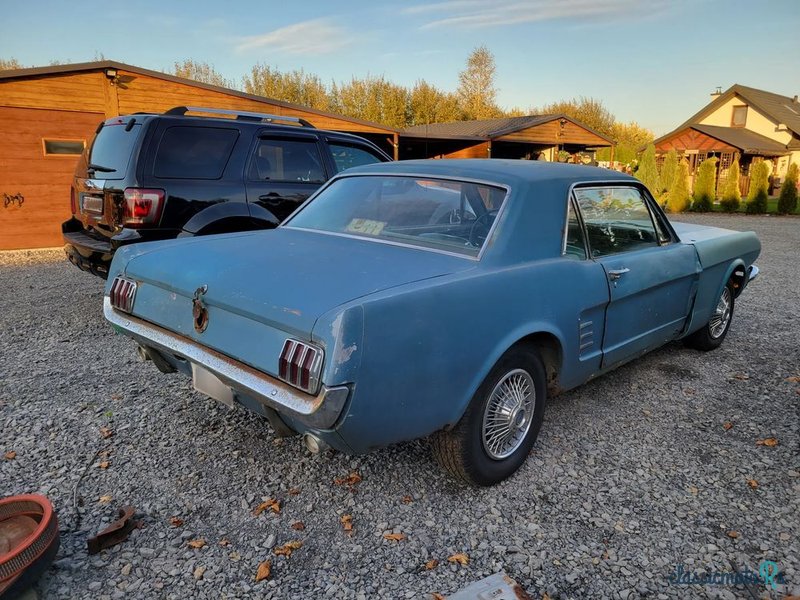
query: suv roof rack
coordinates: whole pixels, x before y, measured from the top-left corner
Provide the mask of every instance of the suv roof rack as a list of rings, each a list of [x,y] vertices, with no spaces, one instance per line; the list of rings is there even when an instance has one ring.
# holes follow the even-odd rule
[[[280,121],[296,123],[303,127],[314,128],[312,124],[306,120],[298,117],[283,116],[264,113],[260,113],[244,111],[190,106],[179,106],[168,110],[163,114],[168,115],[178,115],[182,116],[189,112],[200,112],[214,114],[232,115],[238,120],[258,121],[267,122]]]

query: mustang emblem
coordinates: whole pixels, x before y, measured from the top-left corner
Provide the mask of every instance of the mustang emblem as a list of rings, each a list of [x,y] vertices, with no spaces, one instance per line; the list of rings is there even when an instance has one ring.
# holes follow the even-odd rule
[[[193,309],[193,317],[194,329],[199,333],[204,332],[207,327],[209,318],[207,309],[203,301],[203,297],[206,293],[208,289],[208,285],[204,285],[197,288],[194,294],[192,303]]]

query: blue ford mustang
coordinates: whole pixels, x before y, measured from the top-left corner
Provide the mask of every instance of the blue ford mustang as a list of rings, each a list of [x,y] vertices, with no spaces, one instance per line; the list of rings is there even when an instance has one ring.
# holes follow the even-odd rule
[[[442,160],[387,163],[351,169],[332,180],[275,230],[126,246],[115,254],[105,294],[105,317],[120,331],[138,341],[140,354],[165,372],[180,371],[192,377],[197,390],[229,404],[240,404],[267,417],[278,435],[301,434],[312,451],[327,446],[353,453],[432,434],[433,452],[447,470],[476,485],[492,485],[511,475],[523,463],[538,435],[548,394],[569,389],[679,337],[692,347],[710,351],[723,341],[731,324],[735,299],[759,272],[753,263],[761,249],[756,235],[709,227],[671,224],[645,188],[632,177],[590,167],[539,162],[492,160]]]

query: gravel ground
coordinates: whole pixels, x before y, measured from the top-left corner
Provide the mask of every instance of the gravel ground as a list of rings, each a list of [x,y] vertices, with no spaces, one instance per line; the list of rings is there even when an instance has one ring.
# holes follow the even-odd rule
[[[800,374],[797,334],[800,218],[693,216],[686,219],[738,229],[756,229],[762,241],[761,276],[741,298],[730,334],[720,350],[704,354],[673,344],[550,402],[540,438],[528,462],[515,477],[492,489],[471,489],[449,480],[431,460],[427,441],[405,444],[358,458],[334,453],[311,456],[297,439],[277,440],[265,423],[241,410],[231,410],[193,392],[187,378],[165,375],[137,359],[132,341],[114,334],[101,315],[102,281],[69,266],[60,251],[0,252],[0,494],[45,493],[56,506],[62,529],[60,558],[35,589],[42,598],[318,598],[430,598],[433,592],[448,594],[503,568],[535,598],[713,598],[770,597],[764,586],[678,586],[667,581],[678,565],[694,572],[756,570],[763,559],[778,562],[789,584],[770,594],[800,593],[800,454],[799,450],[800,384],[786,379]],[[134,504],[144,525],[126,542],[90,558],[85,540],[109,523],[121,504]],[[254,516],[253,510],[268,497],[278,499],[281,509]],[[273,550],[295,539],[303,544],[288,557],[275,555]],[[271,578],[255,583],[259,563],[271,560]],[[361,483],[337,484],[335,479],[359,472]],[[469,556],[466,566],[446,560],[457,552]],[[344,532],[341,516],[352,515],[352,533]],[[777,438],[778,446],[757,445],[765,438]],[[405,534],[399,542],[384,539],[391,532]]]

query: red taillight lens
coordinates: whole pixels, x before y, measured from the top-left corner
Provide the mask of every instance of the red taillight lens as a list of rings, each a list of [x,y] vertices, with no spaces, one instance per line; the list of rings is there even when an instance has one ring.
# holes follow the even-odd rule
[[[157,224],[160,219],[163,208],[165,194],[163,190],[155,189],[127,188],[124,192],[125,208],[124,206],[123,224],[130,227],[135,228],[140,226]]]
[[[131,313],[133,307],[137,286],[136,282],[122,277],[116,277],[113,282],[109,292],[109,298],[113,307],[127,313]]]
[[[76,194],[75,190],[72,186],[70,189],[70,202],[71,214],[76,215],[78,212],[76,198]]]
[[[308,393],[316,393],[318,387],[323,355],[322,350],[296,340],[286,339],[279,360],[279,377],[288,383]]]

